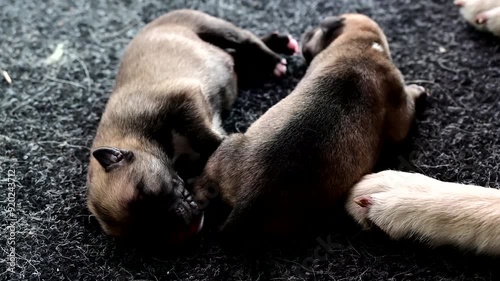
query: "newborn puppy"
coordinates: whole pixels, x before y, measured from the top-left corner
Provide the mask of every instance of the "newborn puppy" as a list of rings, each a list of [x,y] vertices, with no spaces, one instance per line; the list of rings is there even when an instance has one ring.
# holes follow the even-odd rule
[[[435,246],[447,244],[454,245],[466,250],[495,255],[500,255],[500,190],[475,186],[443,182],[423,175],[394,171],[385,171],[365,176],[353,189],[346,206],[350,214],[361,224],[367,227],[375,225],[395,239],[408,238],[416,238]]]
[[[141,237],[146,241],[181,242],[199,231],[203,223],[203,218],[185,185],[181,175],[191,175],[194,169],[201,169],[208,158],[218,147],[225,133],[221,126],[221,111],[229,109],[237,96],[237,77],[246,79],[233,70],[245,67],[246,61],[238,61],[222,49],[229,48],[235,57],[253,58],[252,68],[256,70],[253,76],[283,76],[286,71],[286,61],[268,47],[256,36],[229,23],[200,12],[189,10],[178,10],[162,16],[147,25],[129,44],[123,57],[113,92],[108,102],[100,123],[93,143],[88,176],[88,207],[106,233],[114,236]],[[271,43],[283,50],[276,40],[291,48],[287,53],[292,53],[299,48],[296,41],[286,36],[276,34],[267,38]],[[194,167],[191,161],[197,162],[199,166]],[[182,172],[179,167],[188,168]]]
[[[400,142],[406,137],[414,117],[415,100],[425,94],[425,89],[416,85],[405,86],[402,75],[392,62],[386,37],[376,23],[368,17],[358,14],[348,14],[338,17],[327,17],[318,28],[303,35],[302,51],[310,65],[304,77],[293,92],[266,112],[243,134],[233,134],[226,138],[209,160],[202,175],[195,184],[195,196],[201,206],[206,206],[207,215],[215,211],[217,218],[225,209],[230,211],[222,223],[222,231],[248,233],[259,232],[281,234],[296,230],[306,222],[323,213],[328,213],[363,175],[371,172],[385,141]],[[226,208],[213,206],[219,197]]]
[[[460,7],[460,12],[465,19],[471,24],[478,29],[484,31],[488,31],[492,33],[497,36],[500,36],[500,0],[455,0],[454,4]]]

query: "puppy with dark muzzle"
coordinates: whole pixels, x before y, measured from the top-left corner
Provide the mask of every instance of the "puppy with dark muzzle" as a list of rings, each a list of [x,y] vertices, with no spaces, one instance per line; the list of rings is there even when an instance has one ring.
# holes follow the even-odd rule
[[[299,231],[319,215],[330,214],[344,200],[352,186],[373,169],[384,144],[401,142],[406,137],[414,118],[416,99],[426,94],[424,88],[414,85],[405,85],[402,75],[392,62],[387,41],[383,32],[373,20],[361,14],[346,14],[339,17],[330,17],[321,22],[321,26],[303,35],[302,49],[304,56],[310,64],[304,77],[292,93],[269,110],[261,117],[243,134],[235,134],[226,138],[210,158],[201,177],[195,183],[196,199],[201,206],[207,206],[206,212],[228,211],[220,222],[222,232],[242,234],[229,237],[240,237],[247,234],[281,234]],[[216,198],[220,199],[225,207],[221,208],[215,206]]]
[[[123,57],[114,89],[101,119],[93,145],[88,174],[88,207],[107,234],[123,237],[138,237],[148,241],[177,243],[183,241],[199,231],[203,223],[203,218],[185,185],[183,179],[200,173],[206,161],[219,145],[225,133],[221,126],[220,114],[231,107],[237,95],[237,79],[244,79],[284,75],[286,71],[286,61],[264,44],[291,55],[298,50],[298,44],[291,37],[274,33],[264,38],[264,42],[251,33],[220,19],[193,10],[179,10],[164,15],[147,25],[130,43]],[[225,52],[228,48],[232,53]]]

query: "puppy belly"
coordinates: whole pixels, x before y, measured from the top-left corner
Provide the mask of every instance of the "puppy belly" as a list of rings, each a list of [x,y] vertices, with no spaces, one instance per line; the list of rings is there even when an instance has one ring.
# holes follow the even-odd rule
[[[479,253],[500,254],[500,190],[468,185],[453,184],[438,181],[430,178],[426,181],[420,182],[411,182],[413,174],[401,173],[408,175],[408,181],[385,182],[385,191],[360,196],[359,198],[366,199],[367,206],[363,208],[366,220],[370,221],[392,237],[396,239],[408,237],[414,237],[435,246],[449,244],[457,246],[465,250],[470,250]],[[428,178],[420,175],[421,179]],[[425,182],[429,185],[421,185]]]

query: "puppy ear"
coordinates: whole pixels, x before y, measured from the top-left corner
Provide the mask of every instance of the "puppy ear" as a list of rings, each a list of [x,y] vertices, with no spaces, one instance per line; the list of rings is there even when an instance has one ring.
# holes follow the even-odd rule
[[[109,171],[111,168],[119,166],[117,165],[129,161],[133,157],[133,153],[129,151],[116,148],[112,147],[99,147],[92,152],[93,157],[97,160],[106,171]]]
[[[344,23],[343,23],[345,19],[341,17],[331,16],[326,18],[320,23],[320,27],[324,34],[328,36],[332,34],[335,31],[342,27],[343,27]]]

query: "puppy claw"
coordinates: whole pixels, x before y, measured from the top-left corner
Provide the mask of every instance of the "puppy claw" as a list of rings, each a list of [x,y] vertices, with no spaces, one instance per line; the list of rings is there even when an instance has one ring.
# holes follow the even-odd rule
[[[373,204],[372,197],[370,196],[358,196],[353,199],[354,203],[355,203],[364,208],[368,208],[369,207]]]

